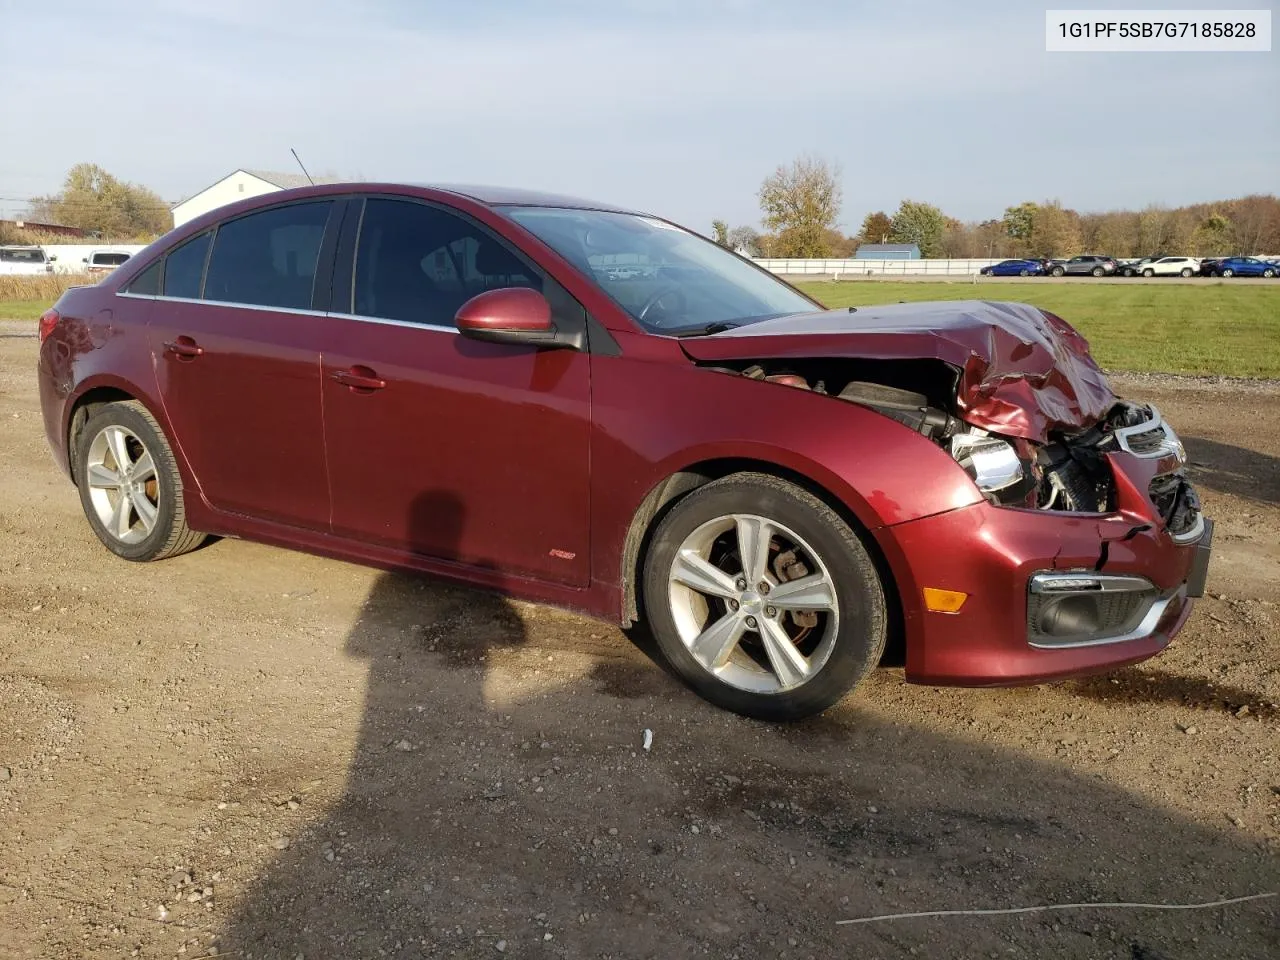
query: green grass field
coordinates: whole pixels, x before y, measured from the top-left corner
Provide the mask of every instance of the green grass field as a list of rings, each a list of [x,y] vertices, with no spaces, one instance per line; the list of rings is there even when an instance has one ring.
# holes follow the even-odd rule
[[[51,301],[7,300],[0,300],[0,319],[35,320],[51,305]]]
[[[1026,302],[1053,312],[1076,327],[1089,340],[1094,357],[1107,370],[1271,378],[1280,378],[1280,285],[1251,284],[1246,280],[1207,285],[1168,284],[1097,284],[1086,281],[1077,283],[923,282],[890,282],[870,281],[802,283],[800,288],[831,308],[909,301],[986,299]]]
[[[1085,334],[1099,363],[1108,370],[1271,378],[1280,378],[1280,286],[1256,284],[1244,280],[1211,285],[1159,284],[1032,283],[906,282],[855,281],[839,283],[823,282],[799,284],[805,291],[829,307],[858,306],[905,301],[983,299],[1028,302],[1058,314]],[[45,300],[0,300],[0,319],[36,320],[50,303]]]

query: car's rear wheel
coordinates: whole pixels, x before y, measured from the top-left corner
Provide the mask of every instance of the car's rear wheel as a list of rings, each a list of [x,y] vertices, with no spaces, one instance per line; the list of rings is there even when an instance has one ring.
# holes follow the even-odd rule
[[[1229,278],[1234,276],[1234,272],[1231,268],[1228,268],[1221,270],[1220,275],[1225,278]]]
[[[1091,272],[1094,277],[1100,277],[1104,276],[1105,272],[1104,268],[1100,267],[1095,267]]]
[[[1183,278],[1187,278],[1191,277],[1193,272],[1190,268],[1183,268],[1180,273]]]
[[[1149,268],[1142,271],[1143,278],[1151,278],[1155,276],[1154,270]]]
[[[1019,275],[1022,277],[1026,277],[1030,274],[1029,270],[1025,269],[1021,269]]]
[[[171,448],[157,422],[144,405],[136,401],[109,403],[90,418],[78,436],[76,472],[82,505],[91,528],[106,547],[119,556],[134,561],[156,560],[185,553],[199,546],[206,536],[190,529],[185,520],[182,483]]]
[[[678,502],[654,532],[645,560],[643,585],[646,612],[658,646],[679,675],[705,699],[737,713],[765,720],[795,720],[822,712],[840,699],[878,664],[886,638],[886,599],[876,568],[858,535],[825,502],[793,484],[764,474],[741,473],[710,483]]]

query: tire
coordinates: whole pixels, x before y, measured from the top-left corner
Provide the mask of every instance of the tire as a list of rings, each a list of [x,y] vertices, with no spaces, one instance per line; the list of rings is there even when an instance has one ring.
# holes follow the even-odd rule
[[[1262,276],[1269,279],[1276,277],[1276,271],[1273,269],[1264,269]]]
[[[1193,271],[1189,268],[1184,268],[1180,274],[1183,278],[1189,278],[1193,275]]]
[[[887,616],[885,594],[875,566],[858,535],[827,504],[795,485],[765,474],[740,473],[709,483],[680,500],[656,527],[645,555],[643,575],[644,609],[659,649],[682,679],[706,700],[736,713],[767,721],[792,721],[818,714],[836,703],[877,665],[885,648]],[[747,583],[740,557],[741,536],[754,530],[756,543],[762,518],[774,527],[759,563],[768,590]],[[787,582],[807,579],[806,599],[820,595],[830,599],[831,609],[789,607],[781,600],[775,608],[769,598],[782,596]],[[692,651],[695,639],[718,641],[701,655],[714,663],[706,666]],[[677,573],[682,569],[700,583],[713,585],[705,590],[694,589]],[[727,624],[721,640],[707,628]],[[696,555],[702,567],[690,567],[686,558]],[[700,571],[709,570],[715,579],[697,579]],[[789,554],[797,564],[779,566]]]
[[[1220,271],[1220,275],[1225,278],[1230,278],[1234,276],[1234,271],[1229,268]]]
[[[1060,266],[1056,266],[1051,270],[1052,275],[1056,277],[1060,277],[1064,276],[1065,272],[1064,268]]]
[[[74,452],[81,504],[92,531],[107,548],[124,559],[141,562],[163,559],[194,550],[206,537],[186,525],[182,481],[170,446],[154,416],[138,401],[109,403],[92,416],[79,434]],[[127,485],[127,495],[120,486],[120,457],[129,462],[134,482]],[[143,455],[150,457],[150,470]]]
[[[1142,275],[1145,278],[1153,278],[1155,275],[1153,269],[1148,268],[1148,269],[1143,270]]]
[[[1028,269],[1022,269],[1018,275],[1022,277],[1027,277],[1030,275]]]
[[[1091,272],[1093,277],[1101,277],[1105,275],[1105,270],[1101,267],[1095,267]]]

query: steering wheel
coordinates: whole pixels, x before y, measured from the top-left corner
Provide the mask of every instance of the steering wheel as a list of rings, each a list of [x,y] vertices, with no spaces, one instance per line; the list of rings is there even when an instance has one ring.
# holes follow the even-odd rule
[[[677,294],[681,309],[687,311],[687,298],[682,288],[671,283],[661,287],[647,299],[638,312],[637,317],[641,322],[645,321],[649,312],[669,294]]]

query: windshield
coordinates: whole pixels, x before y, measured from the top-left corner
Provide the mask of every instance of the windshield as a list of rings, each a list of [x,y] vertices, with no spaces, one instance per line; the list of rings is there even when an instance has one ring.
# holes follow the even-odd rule
[[[578,209],[511,206],[502,208],[505,215],[529,230],[590,278],[627,313],[651,331],[664,334],[696,333],[718,325],[739,325],[763,319],[822,309],[803,295],[712,242],[663,221],[638,215]]]
[[[39,249],[0,249],[0,261],[19,263],[45,263],[46,259],[43,251]]]

